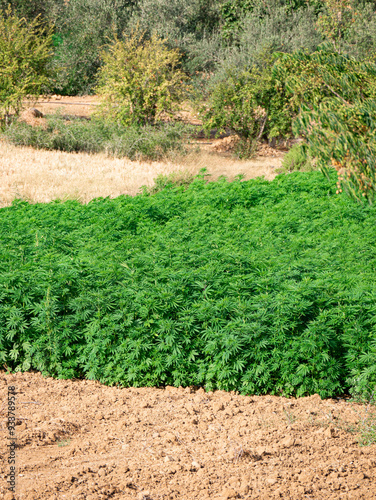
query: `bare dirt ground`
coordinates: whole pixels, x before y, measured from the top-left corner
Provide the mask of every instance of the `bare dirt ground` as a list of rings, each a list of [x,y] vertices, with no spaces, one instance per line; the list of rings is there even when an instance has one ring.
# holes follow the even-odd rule
[[[321,400],[318,395],[297,399],[266,396],[248,397],[222,391],[204,393],[204,389],[182,388],[124,388],[106,387],[94,381],[72,380],[56,380],[33,373],[7,374],[0,372],[0,391],[2,403],[0,437],[0,497],[6,500],[13,497],[6,490],[7,459],[6,398],[8,384],[15,386],[17,391],[16,409],[17,419],[17,499],[136,499],[140,500],[181,499],[278,499],[376,499],[376,445],[360,448],[357,434],[352,432],[357,423],[365,418],[365,407],[340,400]]]
[[[218,391],[209,394],[198,388],[111,388],[92,381],[44,379],[39,373],[9,374],[0,371],[0,499],[8,500],[14,497],[7,489],[8,459],[7,386],[16,386],[17,472],[17,499],[79,500],[116,499],[161,500],[226,499],[283,499],[352,500],[376,498],[376,443],[366,447],[359,444],[367,433],[375,435],[375,408],[355,404],[343,399],[322,401],[319,396],[296,399],[266,396],[246,396]],[[108,158],[102,155],[71,154],[20,148],[0,143],[0,206],[8,206],[16,196],[33,201],[46,202],[56,198],[76,198],[84,202],[98,196],[117,196],[122,193],[135,195],[143,184],[151,186],[156,175],[178,171],[194,173],[206,166],[213,179],[225,174],[230,180],[242,172],[248,178],[264,175],[268,179],[275,178],[275,167],[279,167],[284,153],[264,147],[256,159],[248,162],[232,159],[228,152],[230,137],[215,141],[202,139],[199,153],[192,153],[180,164],[130,162]],[[90,115],[94,98],[64,98],[54,98],[67,114]],[[36,106],[44,113],[55,111],[57,105],[40,103]],[[85,103],[81,105],[63,104],[72,101]]]

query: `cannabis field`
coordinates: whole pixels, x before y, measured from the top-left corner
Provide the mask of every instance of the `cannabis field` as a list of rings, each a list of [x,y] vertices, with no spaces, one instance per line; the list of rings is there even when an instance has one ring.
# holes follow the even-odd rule
[[[86,205],[73,201],[31,204],[17,199],[11,207],[0,209],[0,363],[12,370],[35,370],[61,378],[83,377],[126,386],[192,385],[257,394],[269,393],[303,395],[317,393],[325,397],[351,392],[366,393],[376,380],[376,287],[375,278],[376,256],[376,208],[355,203],[343,195],[336,195],[335,174],[329,180],[318,172],[278,176],[272,183],[264,180],[206,182],[204,174],[197,176],[189,186],[168,185],[158,193],[95,199]]]

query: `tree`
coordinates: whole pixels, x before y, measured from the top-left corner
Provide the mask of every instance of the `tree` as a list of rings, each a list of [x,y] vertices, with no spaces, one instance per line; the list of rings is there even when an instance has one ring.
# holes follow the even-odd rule
[[[99,83],[96,90],[103,101],[101,113],[110,118],[118,120],[124,125],[154,123],[159,120],[162,114],[170,114],[184,97],[186,75],[179,69],[180,55],[178,51],[168,49],[163,40],[153,35],[150,40],[145,40],[142,35],[134,33],[123,40],[115,39],[109,50],[102,52],[103,64],[99,71]]]
[[[18,114],[23,106],[23,101],[27,98],[37,98],[49,83],[51,74],[49,64],[52,53],[52,26],[46,26],[39,17],[29,22],[24,18],[20,19],[9,7],[6,12],[0,11],[0,118],[7,123],[11,113]]]

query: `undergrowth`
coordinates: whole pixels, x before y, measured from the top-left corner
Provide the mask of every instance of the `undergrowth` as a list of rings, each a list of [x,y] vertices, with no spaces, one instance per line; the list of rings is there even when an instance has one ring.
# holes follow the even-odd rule
[[[327,397],[374,387],[376,379],[376,292],[375,277],[376,257],[376,208],[353,203],[345,195],[335,195],[335,175],[331,174],[330,183],[320,172],[298,173],[278,177],[272,182],[261,179],[228,183],[225,178],[207,184],[202,174],[189,183],[176,187],[172,181],[154,195],[146,192],[135,197],[99,198],[86,205],[73,201],[32,204],[19,200],[0,210],[0,363],[12,370],[39,370],[46,375],[64,378],[81,377],[124,386],[193,385],[239,391],[244,394],[294,394],[298,396],[315,393]]]
[[[75,119],[67,119],[58,114],[47,116],[46,126],[33,126],[21,121],[15,121],[5,129],[3,136],[10,142],[16,145],[29,146],[39,149],[93,153],[106,152],[109,156],[118,157],[126,157],[132,160],[160,160],[173,155],[185,154],[184,142],[191,131],[190,127],[181,122],[167,123],[157,125],[135,126],[125,126],[112,122],[96,119],[89,120]]]
[[[317,169],[314,161],[307,153],[301,143],[296,143],[292,147],[284,156],[281,167],[276,171],[279,173],[290,173],[296,171],[305,172],[309,172]]]

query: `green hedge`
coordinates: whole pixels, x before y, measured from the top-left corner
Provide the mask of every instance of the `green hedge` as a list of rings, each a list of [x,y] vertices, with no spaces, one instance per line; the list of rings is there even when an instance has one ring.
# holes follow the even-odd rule
[[[262,179],[229,183],[224,179],[209,184],[199,175],[189,187],[169,185],[157,194],[94,200],[87,205],[72,201],[32,205],[21,200],[0,211],[0,363],[14,370],[38,370],[56,377],[85,377],[106,383],[137,386],[174,385],[194,385],[259,394],[266,393],[303,395],[317,392],[323,396],[334,396],[353,389],[367,391],[376,381],[376,231],[376,208],[356,204],[344,196],[335,195],[335,175],[330,182],[317,172],[279,176],[271,183]]]

